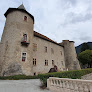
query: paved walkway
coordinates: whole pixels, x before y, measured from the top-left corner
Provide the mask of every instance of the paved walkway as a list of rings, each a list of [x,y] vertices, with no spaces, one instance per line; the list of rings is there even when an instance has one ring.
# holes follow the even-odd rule
[[[30,80],[0,80],[0,92],[50,92],[50,91],[45,89],[45,90],[40,89],[40,87],[39,87],[41,84],[39,79],[34,79]]]

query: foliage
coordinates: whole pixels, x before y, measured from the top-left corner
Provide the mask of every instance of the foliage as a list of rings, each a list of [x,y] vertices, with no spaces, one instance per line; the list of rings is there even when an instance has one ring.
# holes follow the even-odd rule
[[[37,76],[32,76],[20,75],[16,75],[12,76],[3,76],[5,77],[1,76],[0,75],[0,79],[3,80],[14,80],[27,79],[37,79],[39,77]]]
[[[78,70],[69,71],[59,72],[50,73],[44,74],[39,74],[38,76],[42,82],[44,86],[45,85],[46,87],[47,83],[47,79],[50,77],[53,77],[66,78],[79,79],[81,78],[81,76],[91,73],[92,73],[92,68],[88,69],[86,69]]]
[[[86,50],[82,52],[78,55],[79,62],[80,61],[83,65],[87,64],[91,66],[92,62],[92,50]]]
[[[87,43],[83,43],[81,48],[81,52],[85,51],[86,50],[90,50],[91,49]]]

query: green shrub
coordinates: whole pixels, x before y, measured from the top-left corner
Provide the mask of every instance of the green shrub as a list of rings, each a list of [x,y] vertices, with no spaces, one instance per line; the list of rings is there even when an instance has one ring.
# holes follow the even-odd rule
[[[4,76],[6,77],[0,76],[1,81],[2,80],[14,80],[27,79],[37,79],[39,77],[37,76],[32,76],[20,75],[15,75],[13,76]]]
[[[81,64],[82,62],[83,65],[88,64],[91,69],[92,63],[92,50],[86,50],[82,52],[78,55],[78,58]]]
[[[49,77],[53,77],[66,78],[76,79],[80,79],[81,77],[82,76],[87,74],[92,73],[92,68],[89,68],[89,69],[75,70],[71,71],[57,72],[44,74],[39,74],[38,76],[42,82],[43,84],[43,85],[47,86],[47,80]]]

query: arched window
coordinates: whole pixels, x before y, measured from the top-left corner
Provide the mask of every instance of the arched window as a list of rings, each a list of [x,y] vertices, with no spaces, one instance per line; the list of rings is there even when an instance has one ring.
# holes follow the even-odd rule
[[[27,34],[23,34],[23,41],[26,42],[27,42]]]

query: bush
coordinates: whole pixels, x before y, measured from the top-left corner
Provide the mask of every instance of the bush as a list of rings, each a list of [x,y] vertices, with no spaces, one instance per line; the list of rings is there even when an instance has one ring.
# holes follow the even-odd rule
[[[42,82],[43,84],[43,85],[47,86],[47,80],[49,77],[53,77],[66,78],[77,79],[81,79],[81,76],[91,73],[92,73],[92,68],[88,69],[86,69],[78,70],[69,71],[59,72],[50,73],[44,74],[39,74],[38,76]]]
[[[39,77],[37,76],[32,76],[20,75],[16,75],[12,76],[3,76],[5,77],[1,76],[0,75],[0,79],[3,80],[14,80],[27,79],[37,79]]]
[[[92,63],[92,50],[86,50],[82,52],[78,55],[79,62],[80,61],[83,65],[88,64],[90,67],[91,69]]]

